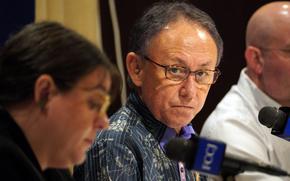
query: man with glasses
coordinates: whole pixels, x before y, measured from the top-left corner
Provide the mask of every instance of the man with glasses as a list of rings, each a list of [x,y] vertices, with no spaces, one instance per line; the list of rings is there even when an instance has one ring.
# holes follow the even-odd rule
[[[183,81],[187,79],[190,74],[194,74],[195,78],[195,81],[199,83],[200,84],[209,85],[215,83],[215,82],[220,74],[220,73],[219,69],[216,68],[215,70],[199,69],[201,70],[192,71],[187,67],[185,67],[177,65],[162,65],[154,61],[146,56],[144,56],[144,60],[145,59],[160,67],[164,68],[166,78],[170,80],[177,81]]]
[[[84,166],[84,178],[91,181],[102,180],[115,180],[134,181],[139,180],[166,181],[205,180],[205,177],[184,168],[183,164],[169,159],[164,152],[164,146],[171,138],[179,136],[188,139],[195,133],[190,123],[203,106],[211,85],[216,81],[220,73],[217,68],[222,54],[222,41],[211,18],[205,13],[190,4],[182,2],[159,2],[146,11],[133,28],[130,43],[130,51],[125,59],[132,89],[127,102],[121,109],[110,118],[110,129],[99,133],[92,148],[88,151],[88,158]]]
[[[237,85],[233,86],[206,121],[202,129],[201,135],[221,140],[227,143],[227,152],[252,161],[258,162],[262,162],[280,167],[290,172],[290,143],[271,134],[271,129],[266,127],[259,123],[258,118],[258,114],[260,109],[265,106],[271,106],[275,107],[286,106],[290,106],[290,1],[284,2],[274,2],[266,5],[257,10],[250,19],[247,27],[245,56],[247,67],[242,70]],[[290,180],[289,178],[275,177],[268,175],[256,173],[245,173],[236,177],[236,180]]]

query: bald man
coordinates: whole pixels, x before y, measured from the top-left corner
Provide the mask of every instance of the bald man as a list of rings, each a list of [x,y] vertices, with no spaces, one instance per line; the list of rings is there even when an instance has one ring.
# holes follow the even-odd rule
[[[201,135],[226,142],[227,146],[227,153],[235,155],[252,161],[265,163],[277,166],[290,172],[290,143],[270,134],[272,130],[260,124],[257,117],[260,109],[265,106],[272,106],[276,107],[285,106],[290,106],[290,1],[280,1],[267,4],[258,9],[250,19],[247,28],[245,58],[247,66],[242,70],[237,84],[232,87],[206,121],[202,130]],[[237,176],[235,180],[256,180],[268,180],[272,181],[277,180],[290,180],[288,177],[275,177],[268,175],[255,172],[247,172]]]

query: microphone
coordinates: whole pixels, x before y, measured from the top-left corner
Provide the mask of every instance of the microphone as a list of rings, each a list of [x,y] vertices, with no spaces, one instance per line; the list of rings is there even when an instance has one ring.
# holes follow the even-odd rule
[[[188,140],[181,138],[174,138],[169,141],[165,146],[165,151],[167,156],[171,159],[176,161],[180,161],[184,163],[186,168],[190,170],[195,170],[201,172],[212,175],[222,175],[223,177],[234,176],[245,171],[257,171],[277,176],[290,176],[289,173],[279,168],[261,163],[256,163],[233,157],[225,155],[225,151],[226,145],[225,143],[195,136]]]
[[[290,108],[288,107],[281,107],[278,109],[274,107],[271,107],[267,106],[265,107],[264,107],[260,110],[258,115],[258,119],[260,122],[262,124],[268,127],[268,128],[272,128],[271,133],[272,134],[282,138],[288,141],[290,141],[290,116],[289,118]]]

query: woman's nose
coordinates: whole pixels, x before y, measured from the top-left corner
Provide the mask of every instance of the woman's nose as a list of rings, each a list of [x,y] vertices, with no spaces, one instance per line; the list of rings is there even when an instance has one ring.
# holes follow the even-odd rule
[[[109,127],[109,120],[107,114],[103,114],[101,117],[99,114],[95,120],[95,124],[94,124],[97,130],[106,129]]]

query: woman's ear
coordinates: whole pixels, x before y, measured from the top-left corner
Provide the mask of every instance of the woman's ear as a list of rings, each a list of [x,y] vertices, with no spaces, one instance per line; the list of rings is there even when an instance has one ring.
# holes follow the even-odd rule
[[[34,99],[37,104],[38,104],[39,108],[43,111],[46,109],[46,105],[57,92],[57,88],[54,81],[50,75],[44,74],[38,77],[35,83],[34,90]]]
[[[262,73],[264,64],[264,59],[263,59],[261,50],[259,48],[252,46],[248,46],[245,51],[245,57],[247,64],[248,69],[253,73],[256,75],[260,75]]]
[[[142,85],[143,81],[142,77],[143,73],[143,66],[142,62],[141,57],[136,54],[137,53],[131,52],[127,54],[126,61],[127,70],[130,77],[135,86],[140,87]]]

